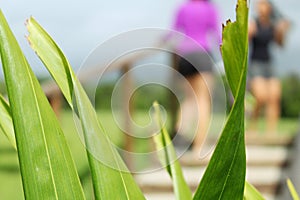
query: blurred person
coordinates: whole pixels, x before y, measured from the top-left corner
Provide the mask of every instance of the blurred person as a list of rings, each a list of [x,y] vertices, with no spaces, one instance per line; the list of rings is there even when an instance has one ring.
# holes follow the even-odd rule
[[[250,90],[255,99],[255,103],[252,115],[252,122],[251,129],[256,130],[257,120],[263,107],[265,106],[265,113],[268,133],[273,133],[277,131],[277,124],[280,114],[281,88],[281,84],[275,73],[273,66],[270,48],[273,42],[280,46],[283,46],[286,33],[289,28],[289,22],[282,17],[276,9],[276,11],[271,3],[267,0],[258,0],[256,4],[257,17],[249,22],[249,38],[252,49],[250,55],[249,76]]]
[[[211,2],[207,0],[188,0],[180,6],[176,13],[174,22],[173,29],[184,34],[186,36],[175,44],[175,50],[178,56],[177,55],[176,69],[186,78],[192,89],[191,91],[189,87],[183,88],[184,92],[184,99],[181,105],[181,112],[179,115],[176,127],[176,133],[179,129],[183,132],[179,134],[189,134],[186,132],[195,131],[193,130],[188,130],[191,128],[191,124],[198,118],[196,134],[193,142],[192,149],[195,155],[199,155],[203,143],[206,137],[208,130],[210,121],[211,103],[210,89],[213,87],[213,63],[210,56],[212,49],[217,46],[211,43],[213,40],[216,44],[221,42],[221,24],[216,6]],[[193,104],[195,96],[196,98],[197,106]],[[196,112],[198,107],[199,114]],[[183,139],[185,137],[178,137]]]

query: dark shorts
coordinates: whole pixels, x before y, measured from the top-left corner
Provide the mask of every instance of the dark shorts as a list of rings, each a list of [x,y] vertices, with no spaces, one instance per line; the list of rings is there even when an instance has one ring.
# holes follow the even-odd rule
[[[274,69],[273,68],[271,62],[253,61],[252,61],[249,66],[248,69],[248,74],[250,79],[252,78],[259,77],[266,78],[270,78],[275,77]]]
[[[212,72],[213,68],[213,63],[208,53],[204,52],[193,52],[187,54],[182,57],[179,58],[178,65],[178,69],[179,73],[186,77],[189,76],[190,76],[203,72]]]

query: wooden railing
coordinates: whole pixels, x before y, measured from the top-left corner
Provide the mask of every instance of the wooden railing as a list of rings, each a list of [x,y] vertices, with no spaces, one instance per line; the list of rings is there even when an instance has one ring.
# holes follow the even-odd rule
[[[123,111],[122,110],[124,122],[125,135],[124,147],[126,151],[132,152],[133,143],[130,134],[126,134],[133,132],[130,121],[131,117],[129,116],[134,110],[134,106],[131,100],[129,105],[126,104],[129,102],[124,100],[130,99],[130,92],[133,85],[133,77],[129,72],[132,67],[136,62],[148,57],[154,55],[155,51],[142,51],[144,52],[135,53],[132,55],[128,55],[110,64],[108,68],[105,64],[98,64],[92,67],[87,68],[82,71],[77,75],[80,82],[84,83],[93,79],[99,78],[99,75],[106,74],[112,72],[121,71],[121,77],[125,74],[122,85],[122,99],[124,99],[122,107]],[[57,116],[59,116],[61,111],[62,99],[62,95],[60,90],[56,84],[52,81],[42,85],[43,90],[48,98],[51,105]],[[170,106],[171,118],[171,123],[175,124],[176,108],[176,101],[171,101]],[[172,63],[173,67],[176,67],[176,58],[174,55],[172,58]],[[129,159],[127,163],[132,163]],[[126,107],[129,106],[129,108]]]

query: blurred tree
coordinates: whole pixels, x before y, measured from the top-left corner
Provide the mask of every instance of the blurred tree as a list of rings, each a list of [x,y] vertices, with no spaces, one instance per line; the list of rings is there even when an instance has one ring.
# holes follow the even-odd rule
[[[282,79],[282,98],[281,107],[282,117],[290,117],[288,118],[294,117],[298,117],[300,113],[300,79],[299,75],[295,74],[290,74]]]

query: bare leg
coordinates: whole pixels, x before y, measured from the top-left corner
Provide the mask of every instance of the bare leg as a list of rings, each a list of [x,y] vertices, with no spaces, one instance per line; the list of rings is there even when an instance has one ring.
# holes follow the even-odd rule
[[[195,92],[197,99],[199,114],[198,126],[195,139],[194,140],[193,146],[193,150],[196,155],[199,155],[202,146],[206,138],[209,126],[211,111],[211,103],[210,88],[212,88],[213,82],[213,76],[211,73],[207,72],[208,73],[201,73],[201,75],[199,75],[195,76],[191,82],[191,84]]]
[[[193,143],[193,151],[197,157],[199,155],[201,148],[207,135],[210,120],[211,104],[210,88],[212,88],[213,82],[213,77],[212,73],[206,72],[208,73],[203,73],[192,76],[187,78],[190,85],[184,88],[185,96],[184,100],[181,105],[181,111],[178,118],[176,129],[180,131],[184,134],[188,134],[192,132],[196,134]]]
[[[176,131],[179,131],[180,134],[184,134],[184,135],[188,134],[195,129],[195,125],[197,111],[195,108],[197,105],[197,100],[195,92],[193,87],[192,86],[194,78],[193,77],[189,77],[187,78],[188,84],[183,84],[184,98],[181,104],[180,103],[180,108],[178,114],[176,126]]]
[[[253,78],[253,79],[250,83],[251,91],[256,101],[252,115],[252,118],[250,127],[253,131],[257,131],[257,121],[260,113],[262,109],[266,102],[267,98],[267,81],[265,78],[259,77],[255,77],[257,78]]]
[[[275,133],[277,130],[277,125],[280,114],[280,110],[281,92],[281,84],[279,80],[275,78],[271,78],[268,82],[268,98],[266,106],[266,112],[267,128],[267,132],[270,133]]]

